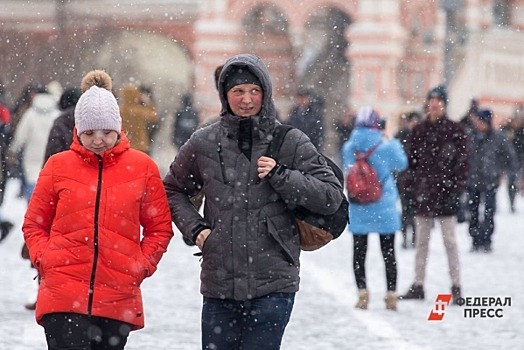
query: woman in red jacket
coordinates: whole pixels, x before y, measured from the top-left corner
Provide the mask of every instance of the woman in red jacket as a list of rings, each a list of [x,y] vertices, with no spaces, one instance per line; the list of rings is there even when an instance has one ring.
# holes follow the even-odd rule
[[[70,150],[53,155],[47,162],[41,172],[27,210],[22,228],[31,259],[41,278],[36,307],[36,321],[44,327],[49,349],[124,349],[129,332],[144,327],[144,314],[140,286],[143,280],[153,274],[173,235],[170,212],[165,191],[155,162],[144,153],[130,148],[129,140],[121,130],[121,118],[116,99],[111,92],[111,78],[104,71],[91,71],[82,80],[83,93],[75,108],[75,134]]]

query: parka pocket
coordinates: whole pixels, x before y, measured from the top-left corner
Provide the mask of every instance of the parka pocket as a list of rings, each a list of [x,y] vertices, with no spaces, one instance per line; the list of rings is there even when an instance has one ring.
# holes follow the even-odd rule
[[[269,216],[265,220],[265,226],[268,234],[278,246],[283,255],[288,262],[294,265],[298,265],[299,259],[299,251],[298,238],[296,234],[294,234],[293,223],[289,223],[289,227],[283,227],[279,229],[277,225]]]
[[[46,259],[46,253],[50,250],[48,249],[49,243],[49,241],[40,252],[38,252],[34,262],[33,261],[33,265],[37,270],[40,276],[43,277],[45,274],[45,269],[47,260]]]
[[[140,259],[139,257],[138,261],[140,268],[137,275],[137,280],[139,286],[147,277],[151,275],[153,271],[151,265],[147,259],[143,254],[140,254]]]
[[[211,241],[214,237],[214,232],[212,228],[210,233],[204,242],[203,246],[202,247],[202,256],[205,256],[205,254],[208,250],[208,249],[212,243],[211,242]]]

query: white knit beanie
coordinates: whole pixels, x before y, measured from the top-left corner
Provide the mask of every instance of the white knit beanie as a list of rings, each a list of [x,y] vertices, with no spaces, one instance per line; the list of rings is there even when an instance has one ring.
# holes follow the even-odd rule
[[[122,121],[118,104],[116,99],[112,92],[105,88],[94,85],[86,90],[81,96],[78,101],[75,108],[75,124],[78,135],[89,130],[113,130],[120,134],[122,126]],[[100,73],[100,71],[95,72]]]

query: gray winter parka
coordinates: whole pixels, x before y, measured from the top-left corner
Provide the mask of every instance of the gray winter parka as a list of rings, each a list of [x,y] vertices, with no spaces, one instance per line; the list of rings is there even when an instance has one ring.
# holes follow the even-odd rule
[[[245,300],[260,297],[273,292],[296,292],[299,288],[299,241],[292,214],[290,209],[299,204],[312,211],[330,214],[334,213],[342,202],[341,184],[306,135],[297,129],[291,130],[287,135],[280,151],[278,162],[286,166],[269,178],[258,179],[257,161],[267,150],[276,123],[276,112],[272,98],[272,87],[269,74],[263,62],[255,55],[243,54],[232,58],[226,62],[219,79],[219,92],[222,105],[221,120],[197,131],[182,148],[171,165],[164,181],[171,208],[173,221],[185,237],[193,240],[202,229],[209,228],[213,230],[203,245],[201,268],[201,292],[205,297]],[[232,115],[227,105],[226,92],[223,87],[225,73],[236,65],[247,66],[260,79],[264,93],[262,109],[258,116],[252,116],[252,134],[251,161],[238,147],[239,123],[243,118]],[[198,194],[201,190],[205,193],[204,218],[200,215],[189,198]]]
[[[473,131],[468,135],[469,143],[469,162],[470,174],[467,185],[471,189],[476,188],[483,191],[498,187],[500,182],[501,177],[506,170],[509,174],[518,172],[518,160],[513,146],[505,137],[503,133],[497,130],[490,129],[487,133]]]

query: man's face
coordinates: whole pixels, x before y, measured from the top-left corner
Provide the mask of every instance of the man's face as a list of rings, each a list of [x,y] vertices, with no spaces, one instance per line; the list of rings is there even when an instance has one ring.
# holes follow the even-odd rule
[[[233,87],[227,93],[227,100],[230,108],[234,115],[241,117],[248,117],[256,115],[262,110],[263,92],[261,87],[255,84],[241,84]]]
[[[443,116],[445,113],[445,108],[446,106],[444,101],[439,98],[433,97],[428,101],[428,111],[430,120],[436,120]]]
[[[297,97],[297,103],[300,107],[305,108],[307,108],[310,104],[310,97],[307,95],[300,95],[298,96]]]
[[[490,129],[490,124],[481,120],[478,116],[475,115],[471,117],[471,119],[472,123],[477,131],[483,133],[487,133]]]

